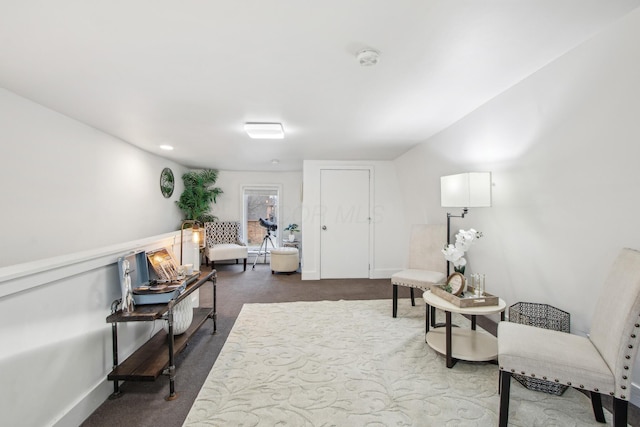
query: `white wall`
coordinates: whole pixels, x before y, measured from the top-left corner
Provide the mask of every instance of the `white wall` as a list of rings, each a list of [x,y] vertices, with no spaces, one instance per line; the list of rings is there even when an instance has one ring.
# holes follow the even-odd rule
[[[181,213],[174,203],[183,189],[181,175],[186,169],[178,164],[140,150],[122,141],[0,88],[0,180],[3,184],[0,214],[0,240],[4,242],[0,267],[66,254],[167,232],[179,228]],[[176,188],[172,197],[165,200],[159,189],[160,173],[164,167],[171,167],[176,178]]]
[[[260,185],[266,185],[281,186],[282,190],[280,197],[280,224],[282,229],[290,223],[296,223],[300,225],[302,220],[301,206],[302,188],[302,172],[263,172],[241,171],[220,171],[216,185],[225,192],[217,198],[217,202],[213,207],[212,212],[222,221],[242,221],[243,205],[242,190],[243,186]],[[286,232],[278,229],[278,237],[286,236]],[[298,239],[304,235],[304,230],[301,230]]]
[[[640,13],[639,9],[599,35],[558,59],[444,131],[399,158],[396,162],[409,222],[426,221],[444,223],[446,210],[439,207],[439,179],[441,175],[470,171],[493,171],[493,207],[472,209],[466,219],[453,219],[452,229],[473,227],[484,232],[484,236],[469,252],[470,271],[487,273],[487,291],[500,295],[510,304],[520,301],[548,303],[571,313],[572,332],[587,334],[597,298],[612,261],[623,247],[640,248],[640,231],[637,215],[640,210],[640,200],[637,196],[640,179],[640,79]],[[640,371],[636,362],[635,383],[639,383]],[[638,406],[637,387],[631,400]],[[421,197],[414,197],[422,188]]]
[[[112,301],[121,297],[116,261],[118,257],[133,250],[149,250],[162,247],[179,249],[179,231],[166,234],[40,261],[30,264],[31,269],[18,272],[11,268],[0,269],[0,340],[2,344],[0,356],[0,376],[3,385],[0,389],[0,405],[3,425],[38,426],[77,426],[101,404],[105,401],[113,389],[113,384],[105,379],[112,368],[111,327],[106,321]],[[162,321],[122,323],[118,329],[119,357],[121,362],[162,327]]]
[[[3,425],[40,426],[77,426],[99,405],[105,400],[112,389],[106,378],[111,369],[111,330],[105,319],[110,313],[110,303],[120,295],[116,258],[134,249],[156,248],[176,244],[181,214],[175,203],[183,187],[180,177],[186,168],[140,150],[117,139],[0,88],[0,180],[3,184],[0,212],[0,239],[2,243],[0,262],[0,344],[0,410]],[[137,323],[120,327],[121,358],[125,357],[148,338],[154,326]],[[162,196],[159,187],[160,172],[166,166],[171,167],[177,179],[174,195],[168,200]]]
[[[320,192],[320,170],[327,168],[346,168],[373,167],[373,186],[374,190],[373,211],[373,253],[371,278],[387,278],[404,267],[406,262],[406,249],[408,241],[404,216],[404,210],[395,166],[393,162],[381,161],[304,161],[303,168],[304,189],[302,211],[303,246],[304,260],[302,271],[302,280],[316,280],[320,278],[320,221],[321,217]]]

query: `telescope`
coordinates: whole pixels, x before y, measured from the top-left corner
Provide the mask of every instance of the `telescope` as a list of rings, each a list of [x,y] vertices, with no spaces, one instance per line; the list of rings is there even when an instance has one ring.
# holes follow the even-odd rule
[[[276,249],[271,238],[271,231],[277,230],[277,224],[268,220],[259,217],[259,224],[263,227],[267,229],[267,233],[264,237],[255,260],[254,261],[252,269],[254,269],[259,257],[262,253],[262,247],[264,246],[264,261],[266,264],[266,259],[268,251],[267,248],[267,242],[271,242],[272,248]]]
[[[273,231],[277,230],[277,224],[274,223],[270,221],[260,218],[259,219],[259,224],[263,227],[269,230],[269,231]]]

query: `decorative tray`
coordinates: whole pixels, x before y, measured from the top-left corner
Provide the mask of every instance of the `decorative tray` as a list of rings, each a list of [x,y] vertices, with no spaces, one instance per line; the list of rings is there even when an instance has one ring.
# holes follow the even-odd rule
[[[456,296],[444,290],[442,285],[434,285],[430,288],[432,293],[444,299],[454,305],[461,308],[484,306],[493,306],[499,304],[499,298],[491,294],[485,292],[483,296],[475,296],[473,287],[469,286],[465,292],[460,296]]]

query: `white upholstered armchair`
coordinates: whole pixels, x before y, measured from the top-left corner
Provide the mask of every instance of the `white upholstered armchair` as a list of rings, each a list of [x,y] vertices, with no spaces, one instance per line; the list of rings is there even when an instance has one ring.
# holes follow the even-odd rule
[[[514,323],[500,322],[498,328],[498,357],[501,393],[499,426],[506,427],[508,423],[509,409],[510,377],[514,374],[550,381],[590,392],[594,414],[597,421],[605,423],[600,394],[613,396],[613,426],[627,426],[627,411],[631,390],[632,370],[639,343],[640,329],[640,252],[630,249],[623,249],[618,256],[600,293],[592,322],[590,335],[586,337]]]
[[[414,224],[411,229],[408,269],[399,272],[392,275],[391,280],[393,287],[393,299],[392,314],[395,319],[397,315],[398,285],[410,288],[412,306],[415,306],[414,287],[423,291],[429,290],[433,284],[442,282],[446,277],[446,262],[441,251],[447,240],[445,225],[422,224]]]
[[[240,229],[240,223],[232,221],[221,221],[217,222],[209,222],[205,223],[206,240],[205,255],[207,266],[210,260],[214,269],[215,261],[228,260],[236,259],[236,265],[240,259],[243,259],[244,272],[246,269],[248,254],[248,248],[241,238]]]

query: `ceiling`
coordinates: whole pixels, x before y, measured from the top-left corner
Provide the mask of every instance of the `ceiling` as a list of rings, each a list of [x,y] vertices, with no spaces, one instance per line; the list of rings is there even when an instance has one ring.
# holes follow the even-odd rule
[[[328,0],[321,1],[279,0],[208,1],[204,0],[56,0],[0,0],[0,86],[141,148],[190,167],[229,170],[289,171],[302,169],[302,160],[391,160],[440,131],[640,5],[640,0]],[[244,122],[282,122],[287,136],[281,140],[252,140],[243,131]],[[379,64],[371,67],[360,67],[355,54],[365,47],[381,52]],[[176,147],[171,153],[159,150],[161,143]]]

